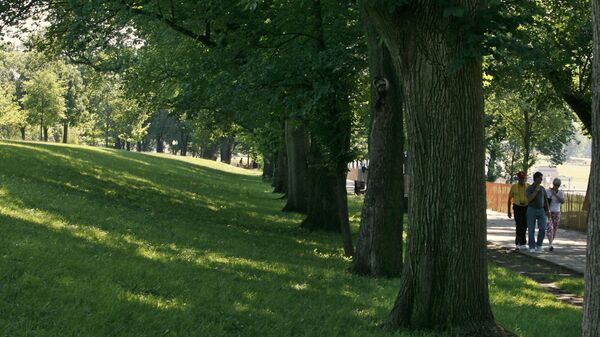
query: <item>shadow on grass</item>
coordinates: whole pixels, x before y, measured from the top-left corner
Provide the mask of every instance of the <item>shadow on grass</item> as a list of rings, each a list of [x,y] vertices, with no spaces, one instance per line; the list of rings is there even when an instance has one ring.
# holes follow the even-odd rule
[[[138,245],[132,244],[104,244],[73,235],[70,228],[50,228],[43,224],[0,215],[3,232],[2,247],[11,253],[0,260],[3,272],[0,307],[4,317],[22,317],[29,314],[30,319],[6,321],[4,326],[8,334],[26,331],[35,331],[42,335],[74,335],[82,333],[88,336],[125,335],[161,335],[166,329],[179,336],[201,332],[213,336],[220,335],[229,336],[237,332],[247,336],[265,335],[265,331],[271,331],[273,336],[285,335],[292,331],[321,335],[322,326],[305,323],[321,321],[329,326],[341,316],[370,330],[368,321],[356,319],[369,314],[357,312],[357,307],[372,311],[374,305],[361,293],[363,289],[340,285],[337,277],[331,273],[303,273],[303,269],[274,272],[253,266],[252,262],[243,264],[217,259],[186,261],[175,258],[154,259],[140,254]],[[379,310],[386,311],[389,303],[379,302]],[[328,318],[322,315],[329,310],[335,310],[335,315]],[[291,319],[302,311],[302,319]],[[370,287],[376,290],[379,286],[372,281]]]
[[[283,204],[258,177],[226,172],[184,161],[112,150],[69,147],[15,142],[0,144],[0,322],[0,334],[18,334],[25,331],[40,335],[133,336],[191,335],[218,336],[244,335],[353,336],[386,335],[375,324],[386,317],[396,295],[398,280],[370,279],[343,273],[349,262],[342,258],[338,234],[316,233],[307,236],[297,230],[301,216],[279,212]],[[507,287],[516,289],[495,299],[495,312],[500,322],[519,322],[505,327],[527,331],[527,336],[547,336],[535,324],[545,317],[567,317],[562,323],[550,321],[545,329],[572,324],[575,313],[547,303],[541,309],[535,299],[540,294],[507,282],[512,276],[500,274],[495,280],[498,294]],[[406,336],[428,336],[420,333],[396,334]],[[520,311],[527,319],[512,314]]]

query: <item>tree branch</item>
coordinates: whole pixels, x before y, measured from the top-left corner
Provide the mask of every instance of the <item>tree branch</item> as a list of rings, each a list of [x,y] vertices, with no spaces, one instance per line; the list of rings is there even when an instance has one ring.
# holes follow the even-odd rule
[[[211,40],[210,31],[210,26],[207,22],[206,28],[204,34],[199,34],[181,25],[176,21],[163,15],[160,13],[153,13],[140,8],[130,7],[125,1],[121,1],[122,5],[130,12],[137,15],[145,16],[153,18],[165,24],[169,27],[175,31],[180,33],[194,40],[203,44],[208,47],[216,47],[217,44]]]

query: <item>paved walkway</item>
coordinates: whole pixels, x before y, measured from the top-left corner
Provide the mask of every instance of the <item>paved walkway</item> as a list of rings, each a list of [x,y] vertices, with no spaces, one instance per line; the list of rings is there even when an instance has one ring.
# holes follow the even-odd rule
[[[586,234],[577,231],[564,229],[559,227],[554,243],[554,251],[550,252],[546,250],[548,243],[546,238],[544,242],[544,251],[541,253],[530,253],[520,249],[520,253],[528,255],[551,262],[579,273],[583,274],[585,270],[586,238]],[[506,214],[493,211],[487,209],[487,237],[488,241],[502,247],[514,249],[515,227],[514,219],[509,219]]]

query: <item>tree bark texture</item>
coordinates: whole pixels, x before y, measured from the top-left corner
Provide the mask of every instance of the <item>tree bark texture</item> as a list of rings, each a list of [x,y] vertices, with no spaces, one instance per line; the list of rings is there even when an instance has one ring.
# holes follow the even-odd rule
[[[65,145],[68,141],[68,132],[69,126],[67,122],[63,123],[63,132],[62,143],[65,143]]]
[[[48,127],[45,127],[44,125],[43,130],[43,138],[44,142],[48,142]]]
[[[367,180],[367,189],[363,207],[356,251],[353,257],[352,271],[357,273],[377,276],[392,277],[399,276],[402,270],[404,194],[403,164],[404,160],[404,139],[401,82],[395,69],[388,49],[379,38],[375,28],[365,21],[365,27],[369,51],[369,64],[372,82],[371,101],[372,124],[369,142],[369,174]]]
[[[307,211],[307,158],[309,145],[307,132],[305,128],[299,121],[290,119],[285,122],[285,137],[286,147],[287,167],[288,171],[287,176],[287,202],[282,211],[306,213]]]
[[[366,7],[369,16],[390,49],[402,81],[407,118],[410,187],[407,253],[404,263],[399,294],[389,317],[388,326],[397,328],[442,330],[468,336],[501,336],[509,334],[496,324],[489,303],[486,248],[486,213],[484,173],[484,120],[481,58],[467,54],[471,50],[467,42],[482,34],[471,30],[461,23],[475,19],[482,4],[477,0],[452,1],[452,6],[464,8],[464,15],[459,19],[444,14],[446,2],[416,1],[397,7],[394,13],[385,8]]]
[[[594,56],[593,61],[592,92],[593,90],[592,109],[592,162],[590,184],[588,191],[590,202],[590,208],[588,218],[588,232],[585,279],[585,292],[583,312],[582,333],[582,337],[596,337],[600,336],[600,75],[600,58]],[[593,47],[593,51],[594,55],[600,55],[600,19],[600,0],[592,0],[593,20],[593,34],[594,38]]]

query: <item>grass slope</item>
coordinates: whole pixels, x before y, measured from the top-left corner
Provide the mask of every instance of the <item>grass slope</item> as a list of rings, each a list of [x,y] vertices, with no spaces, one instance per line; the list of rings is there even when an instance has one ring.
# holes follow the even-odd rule
[[[374,279],[355,276],[344,272],[349,262],[343,258],[339,235],[324,233],[307,234],[298,230],[300,216],[279,212],[284,203],[254,174],[233,167],[199,159],[167,157],[95,148],[19,142],[0,142],[0,336],[434,336],[426,333],[387,332],[376,327],[388,315],[400,282],[396,279]],[[491,267],[490,286],[494,312],[500,323],[524,336],[573,336],[579,334],[580,311],[556,301],[533,282],[500,268]],[[352,200],[353,220],[358,220],[359,200]]]

